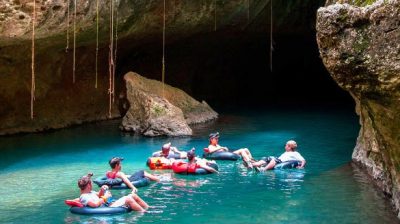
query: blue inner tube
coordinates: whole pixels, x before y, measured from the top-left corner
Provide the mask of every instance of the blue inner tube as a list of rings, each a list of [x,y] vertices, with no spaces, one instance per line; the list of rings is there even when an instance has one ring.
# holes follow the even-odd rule
[[[212,173],[202,168],[197,168],[195,174],[198,175],[210,174]],[[218,171],[218,165],[215,163],[207,163],[207,165],[213,168]]]
[[[239,159],[240,157],[240,156],[232,152],[213,152],[215,153],[211,153],[203,154],[203,157],[207,159],[214,160],[230,160],[235,161]]]
[[[130,208],[122,207],[108,207],[104,206],[96,208],[86,207],[87,206],[83,207],[71,207],[70,210],[71,213],[84,215],[103,214],[117,214],[130,212],[131,210]]]
[[[288,161],[280,163],[276,165],[275,165],[274,169],[290,169],[295,168],[301,165],[301,161],[295,160],[291,160],[293,161]]]
[[[174,153],[167,156],[169,157],[166,158],[170,159],[172,158],[175,159],[180,159],[181,155],[178,153]],[[151,156],[154,157],[162,157],[160,153],[155,153]]]
[[[122,179],[116,178],[117,179],[112,179],[108,178],[105,176],[97,178],[93,182],[95,183],[100,187],[104,185],[108,185],[110,188],[115,189],[125,189],[130,188],[124,183],[123,183]],[[144,177],[137,180],[130,182],[137,188],[147,186],[150,184],[150,180],[148,178]]]

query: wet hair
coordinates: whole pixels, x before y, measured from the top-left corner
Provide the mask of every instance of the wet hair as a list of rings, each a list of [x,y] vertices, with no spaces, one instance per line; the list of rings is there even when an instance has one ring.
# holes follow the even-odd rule
[[[91,183],[91,178],[93,175],[93,173],[89,173],[86,175],[81,177],[78,181],[78,187],[82,190],[84,190],[89,183]]]
[[[195,148],[190,149],[192,150],[187,151],[187,156],[188,160],[193,160],[191,159],[195,158],[196,154],[195,153]]]
[[[113,158],[109,160],[109,164],[112,169],[114,169],[118,163],[119,165],[120,163],[124,158],[120,157],[113,157]]]
[[[293,140],[290,140],[285,144],[289,146],[292,151],[295,151],[297,147],[297,143]]]

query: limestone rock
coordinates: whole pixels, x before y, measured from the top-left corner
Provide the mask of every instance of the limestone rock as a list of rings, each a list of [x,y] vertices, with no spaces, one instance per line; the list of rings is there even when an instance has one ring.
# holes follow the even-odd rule
[[[188,125],[193,124],[200,123],[216,119],[218,115],[214,110],[213,111],[205,101],[201,103],[195,100],[181,90],[165,84],[163,95],[163,90],[162,83],[158,81],[145,78],[133,72],[129,72],[125,76],[127,91],[127,97],[130,107],[123,119],[121,128],[126,131],[131,131],[143,134],[149,136],[167,135],[172,136],[187,135],[191,135],[192,131]]]
[[[184,115],[186,121],[189,125],[201,123],[217,119],[218,115],[205,101],[201,102],[201,103],[194,99],[183,91],[179,89],[166,84],[164,88],[164,95],[163,92],[162,84],[161,82],[143,77],[136,73],[130,72],[125,75],[125,79],[127,84],[133,85],[135,89],[141,90],[150,93],[152,93],[158,96],[166,99],[172,104],[177,107],[181,109]]]
[[[326,67],[336,82],[344,89],[350,92],[356,102],[356,111],[360,117],[361,128],[353,154],[353,161],[366,168],[377,184],[386,194],[392,197],[395,207],[399,212],[400,204],[400,77],[400,0],[379,0],[369,5],[370,1],[364,1],[365,8],[347,4],[334,4],[319,9],[317,15],[317,38],[321,56]]]
[[[124,117],[122,123],[123,130],[127,131],[131,131],[142,134],[146,136],[154,136],[165,135],[172,136],[191,135],[192,131],[185,121],[182,110],[168,102],[168,101],[151,93],[147,93],[141,90],[137,89],[134,86],[127,84],[128,99],[131,106],[127,113]]]

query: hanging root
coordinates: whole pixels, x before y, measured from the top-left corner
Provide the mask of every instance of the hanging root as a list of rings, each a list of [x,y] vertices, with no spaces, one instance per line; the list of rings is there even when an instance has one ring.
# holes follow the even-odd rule
[[[247,21],[249,24],[250,20],[250,0],[247,0]]]
[[[66,45],[65,52],[68,52],[69,46],[69,29],[70,13],[69,9],[70,7],[70,0],[67,0],[67,32]]]
[[[112,100],[114,92],[113,85],[113,76],[114,64],[113,59],[114,61],[113,52],[113,47],[114,39],[113,41],[114,36],[113,31],[114,33],[113,22],[113,15],[114,17],[113,10],[113,4],[114,6],[113,0],[111,0],[110,3],[110,35],[109,54],[109,88],[108,92],[109,96],[109,118],[113,117],[112,116]]]
[[[32,44],[31,67],[32,74],[31,75],[31,111],[30,116],[33,121],[34,116],[33,109],[35,98],[35,57],[35,29],[36,11],[36,5],[35,0],[33,0],[33,5],[32,24]]]
[[[218,30],[217,29],[217,4],[216,0],[214,0],[214,31]]]
[[[76,4],[76,0],[74,0],[74,16],[73,31],[73,35],[74,33],[73,38],[73,83],[75,83],[75,78],[76,62],[76,10],[77,6]]]
[[[270,0],[270,7],[271,5],[270,12],[270,70],[272,73],[273,69],[273,49],[274,51],[273,46],[273,0]]]
[[[166,0],[164,0],[164,4],[163,19],[163,44],[162,67],[162,94],[165,99],[165,41],[166,23]]]
[[[113,89],[112,87],[113,97],[112,101],[114,104],[115,98],[115,75],[117,59],[117,55],[118,41],[118,8],[117,6],[115,13],[116,11],[115,20],[116,18],[115,25],[115,45],[114,58],[113,75]]]
[[[95,70],[95,87],[97,90],[98,84],[98,61],[99,39],[99,0],[96,0],[96,47]]]

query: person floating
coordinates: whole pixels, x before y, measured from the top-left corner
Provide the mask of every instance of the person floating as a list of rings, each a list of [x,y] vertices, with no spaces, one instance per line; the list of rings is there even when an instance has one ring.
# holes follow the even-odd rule
[[[80,194],[79,201],[85,206],[96,208],[101,206],[114,207],[121,207],[125,206],[130,208],[135,211],[144,212],[149,208],[148,204],[144,201],[136,194],[131,194],[122,197],[116,200],[112,200],[112,195],[107,186],[103,185],[98,193],[92,190],[92,183],[91,178],[93,174],[89,174],[82,177],[78,181],[78,186],[80,189]]]
[[[215,152],[223,152],[223,151],[227,152],[229,151],[233,153],[242,157],[242,159],[247,166],[251,168],[252,166],[252,161],[255,161],[249,149],[247,148],[243,148],[235,150],[230,150],[226,147],[221,146],[218,144],[219,138],[219,132],[215,132],[217,133],[211,133],[209,136],[209,141],[210,143],[208,147],[208,152],[206,152],[211,154]]]
[[[132,175],[127,175],[121,171],[122,169],[122,160],[124,160],[124,158],[120,157],[113,157],[113,158],[109,160],[109,164],[112,169],[111,171],[107,171],[106,176],[108,178],[113,179],[118,178],[122,179],[125,184],[131,189],[132,189],[132,193],[137,193],[137,188],[131,183],[137,180],[141,179],[145,177],[153,181],[160,181],[160,179],[152,174],[148,173],[143,170],[138,171]]]
[[[274,169],[274,167],[278,164],[290,161],[300,161],[300,165],[296,167],[300,169],[305,167],[306,161],[301,155],[300,153],[296,151],[297,145],[297,143],[293,140],[289,140],[285,145],[285,152],[280,156],[278,158],[270,156],[271,157],[264,157],[266,158],[252,163],[252,166],[255,167],[259,168],[260,171],[262,171]]]
[[[168,159],[183,159],[187,158],[187,156],[186,152],[180,151],[175,147],[171,146],[171,144],[170,142],[163,145],[160,151],[155,152],[151,155],[154,157],[164,157]]]
[[[219,172],[208,164],[212,163],[212,162],[205,159],[200,158],[196,157],[195,150],[193,147],[191,150],[187,152],[188,166],[189,169],[193,169],[202,168],[211,173],[217,173]]]

